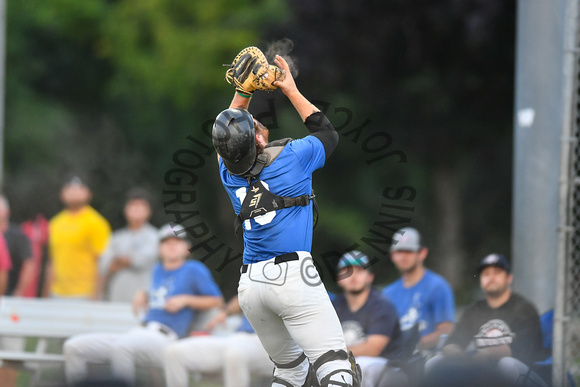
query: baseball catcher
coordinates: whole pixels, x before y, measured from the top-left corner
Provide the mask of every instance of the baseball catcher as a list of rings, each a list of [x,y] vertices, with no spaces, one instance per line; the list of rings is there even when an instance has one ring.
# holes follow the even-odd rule
[[[275,366],[273,387],[303,387],[318,383],[322,386],[360,387],[361,374],[352,354],[348,354],[342,329],[335,310],[313,264],[311,254],[313,217],[312,204],[312,173],[322,167],[338,144],[338,134],[326,116],[299,92],[285,59],[277,55],[273,65],[268,64],[260,50],[250,46],[237,55],[226,74],[226,79],[233,83],[236,91],[229,107],[218,115],[213,126],[212,141],[218,154],[219,172],[223,185],[240,220],[244,242],[243,262],[238,290],[239,304]],[[293,105],[309,133],[304,138],[269,141],[269,130],[247,112],[254,90],[272,90],[278,87]],[[308,281],[304,277],[304,270],[308,270]]]

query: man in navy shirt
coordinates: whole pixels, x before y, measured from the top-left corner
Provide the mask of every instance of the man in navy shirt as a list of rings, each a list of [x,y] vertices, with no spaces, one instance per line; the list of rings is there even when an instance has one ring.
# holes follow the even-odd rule
[[[140,292],[136,296],[133,304],[135,313],[146,312],[141,326],[123,334],[107,334],[99,333],[74,336],[65,342],[64,347],[66,376],[69,383],[87,378],[87,363],[111,363],[114,376],[133,385],[135,381],[135,368],[136,364],[148,366],[163,366],[163,350],[169,344],[186,335],[197,310],[204,310],[222,306],[223,297],[208,268],[201,261],[188,260],[190,243],[186,238],[186,233],[183,227],[166,225],[159,232],[159,253],[162,261],[154,266],[149,290]]]
[[[362,369],[362,387],[375,387],[381,378],[389,359],[394,360],[401,356],[403,340],[396,311],[392,303],[382,296],[380,291],[372,288],[374,276],[370,269],[368,257],[360,251],[355,250],[346,253],[340,258],[337,269],[338,273],[338,285],[345,291],[332,301],[341,322],[348,349],[353,353]],[[396,370],[391,370],[392,374]]]

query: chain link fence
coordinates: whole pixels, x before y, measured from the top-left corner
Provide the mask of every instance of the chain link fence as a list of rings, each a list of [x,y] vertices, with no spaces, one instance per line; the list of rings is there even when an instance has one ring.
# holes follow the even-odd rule
[[[568,0],[568,10],[573,12],[568,17],[566,53],[572,59],[568,79],[574,84],[568,85],[571,89],[568,102],[570,106],[569,113],[570,124],[568,134],[564,130],[562,140],[562,150],[564,155],[562,167],[565,170],[562,181],[561,199],[565,209],[561,214],[560,232],[562,236],[560,247],[560,273],[559,280],[563,282],[556,285],[561,289],[557,296],[563,299],[557,300],[554,340],[559,339],[554,345],[554,385],[569,386],[573,379],[576,385],[580,385],[580,32],[578,28],[578,12],[579,0]],[[558,302],[561,309],[561,314],[558,310]],[[563,75],[566,80],[566,68]]]

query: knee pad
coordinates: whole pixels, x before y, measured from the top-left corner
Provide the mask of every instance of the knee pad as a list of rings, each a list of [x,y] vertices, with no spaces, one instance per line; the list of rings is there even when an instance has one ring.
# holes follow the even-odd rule
[[[337,360],[347,360],[350,364],[350,368],[336,369],[323,376],[320,381],[320,387],[329,387],[333,386],[350,387],[361,387],[362,373],[360,366],[356,362],[354,357],[351,351],[349,351],[348,356],[344,350],[334,351],[330,350],[317,359],[313,366],[314,374],[315,376],[317,371],[323,364]]]

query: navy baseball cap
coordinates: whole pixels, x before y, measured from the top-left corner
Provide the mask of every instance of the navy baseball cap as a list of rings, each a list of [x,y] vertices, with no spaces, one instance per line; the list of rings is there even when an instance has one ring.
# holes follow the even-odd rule
[[[505,256],[498,254],[494,254],[486,255],[480,263],[477,269],[477,274],[479,274],[486,268],[490,266],[498,267],[498,268],[502,269],[508,273],[511,273],[511,268],[509,263]]]
[[[408,251],[417,252],[422,249],[421,241],[421,237],[419,232],[414,228],[410,227],[406,227],[399,230],[393,235],[391,248],[390,249],[391,252],[398,251]]]
[[[358,266],[366,270],[370,267],[368,258],[365,254],[360,251],[356,250],[352,250],[342,255],[342,256],[339,260],[337,267],[338,272],[344,268],[354,266]]]

